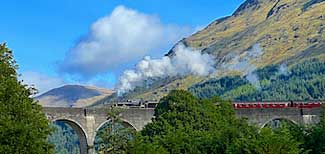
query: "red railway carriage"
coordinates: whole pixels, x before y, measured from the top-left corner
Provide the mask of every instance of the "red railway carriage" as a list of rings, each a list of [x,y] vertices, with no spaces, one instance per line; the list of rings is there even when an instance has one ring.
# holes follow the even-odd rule
[[[302,102],[304,103],[299,103],[295,104],[296,107],[301,108],[316,108],[321,107],[321,104],[323,103],[319,102]]]
[[[233,103],[233,107],[236,109],[253,108],[319,108],[323,102],[317,101],[309,101],[303,102],[291,101],[289,102],[235,102]]]
[[[234,102],[233,105],[233,107],[237,109],[246,108],[284,108],[289,106],[287,105],[291,102]]]

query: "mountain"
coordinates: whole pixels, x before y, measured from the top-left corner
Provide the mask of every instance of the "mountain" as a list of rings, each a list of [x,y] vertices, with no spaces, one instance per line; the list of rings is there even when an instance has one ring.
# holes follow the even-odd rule
[[[111,95],[114,91],[106,89],[88,86],[76,85],[66,85],[61,87],[53,89],[37,97],[36,98],[42,106],[51,107],[83,107],[88,106],[97,101],[104,98],[105,97]]]
[[[214,56],[216,64],[216,73],[207,77],[187,76],[168,78],[159,80],[146,87],[139,87],[124,96],[125,99],[133,99],[158,100],[172,89],[187,89],[195,85],[202,83],[206,84],[208,80],[218,79],[228,76],[239,76],[243,78],[256,70],[272,65],[285,65],[286,68],[293,68],[294,65],[313,59],[321,61],[325,61],[325,35],[324,31],[325,19],[325,0],[247,0],[231,15],[216,20],[200,31],[187,38],[185,38],[179,42],[189,47]],[[174,47],[165,55],[172,56],[175,54]],[[113,99],[110,96],[107,101]]]
[[[203,49],[203,52],[209,53],[215,55],[219,63],[227,54],[234,52],[242,52],[253,46],[255,44],[259,43],[264,52],[263,56],[261,58],[262,63],[257,63],[258,66],[265,66],[269,64],[278,63],[285,61],[291,61],[303,54],[305,59],[314,56],[316,50],[321,53],[324,51],[324,40],[325,36],[324,32],[325,14],[325,5],[324,0],[266,0],[248,0],[236,10],[232,16],[227,17],[217,20],[201,31],[184,40],[185,44],[191,47]]]

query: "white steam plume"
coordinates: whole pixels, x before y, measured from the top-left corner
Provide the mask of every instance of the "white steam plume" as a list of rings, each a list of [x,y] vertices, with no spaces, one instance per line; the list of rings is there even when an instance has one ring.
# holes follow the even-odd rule
[[[256,89],[260,90],[261,88],[259,78],[256,73],[252,72],[248,72],[250,73],[246,75],[246,79],[253,85],[254,85]]]
[[[208,54],[203,54],[199,51],[193,50],[180,43],[173,50],[175,51],[175,55],[171,56],[165,56],[160,59],[152,59],[148,56],[139,62],[134,70],[129,70],[125,71],[119,79],[118,88],[117,86],[118,95],[120,95],[134,89],[135,87],[143,85],[145,81],[152,79],[177,76],[193,75],[200,76],[207,76],[215,71],[214,65],[215,65],[214,57]]]
[[[239,55],[240,54],[234,54],[233,52],[225,57],[226,61],[227,59],[228,61],[221,64],[221,68],[225,70],[232,71],[238,71],[243,72],[243,75],[245,75],[247,80],[258,89],[260,89],[260,84],[258,76],[253,72],[258,68],[252,63],[250,62],[253,60],[257,60],[263,53],[263,51],[259,43],[257,43],[250,49],[246,51],[245,51]]]
[[[281,75],[288,75],[289,73],[289,71],[287,65],[284,63],[280,65],[278,73]]]

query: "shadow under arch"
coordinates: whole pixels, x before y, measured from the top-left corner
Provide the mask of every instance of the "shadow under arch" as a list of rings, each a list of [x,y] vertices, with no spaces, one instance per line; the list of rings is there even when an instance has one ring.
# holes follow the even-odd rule
[[[279,117],[274,118],[270,119],[264,123],[263,124],[260,128],[261,129],[268,126],[270,124],[275,121],[281,121],[279,122],[283,121],[288,123],[292,125],[297,125],[299,124],[295,121],[287,118]]]
[[[101,128],[105,128],[105,126],[109,125],[111,121],[111,119],[107,119],[107,120],[101,123],[96,129],[94,133],[94,137],[92,142],[94,145],[95,147],[96,142],[96,138]],[[130,128],[134,131],[138,131],[138,129],[130,122],[124,119],[121,119],[122,125],[126,128]],[[94,154],[96,154],[96,148],[94,148]]]
[[[80,154],[88,154],[88,149],[87,138],[87,134],[84,132],[86,132],[81,126],[79,123],[73,120],[69,119],[56,119],[52,121],[53,123],[56,122],[63,122],[67,124],[72,127],[72,128],[76,133],[79,139],[80,145]]]

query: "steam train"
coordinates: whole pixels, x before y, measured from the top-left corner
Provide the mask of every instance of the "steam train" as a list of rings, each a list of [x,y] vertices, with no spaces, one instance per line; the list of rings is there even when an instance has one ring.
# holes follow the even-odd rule
[[[265,102],[267,101],[255,102],[248,102],[242,101],[244,102],[232,102],[233,107],[236,109],[242,109],[249,108],[247,109],[258,108],[273,108],[277,109],[284,108],[320,108],[324,103],[325,105],[325,101],[271,101]],[[154,108],[157,106],[158,102],[157,100],[148,101],[138,100],[126,100],[128,101],[123,101],[114,103],[113,105],[117,107],[136,108]]]
[[[234,102],[232,103],[234,108],[236,109],[253,108],[320,108],[325,102],[319,101],[307,101],[303,102],[293,101],[289,101],[285,102]]]

